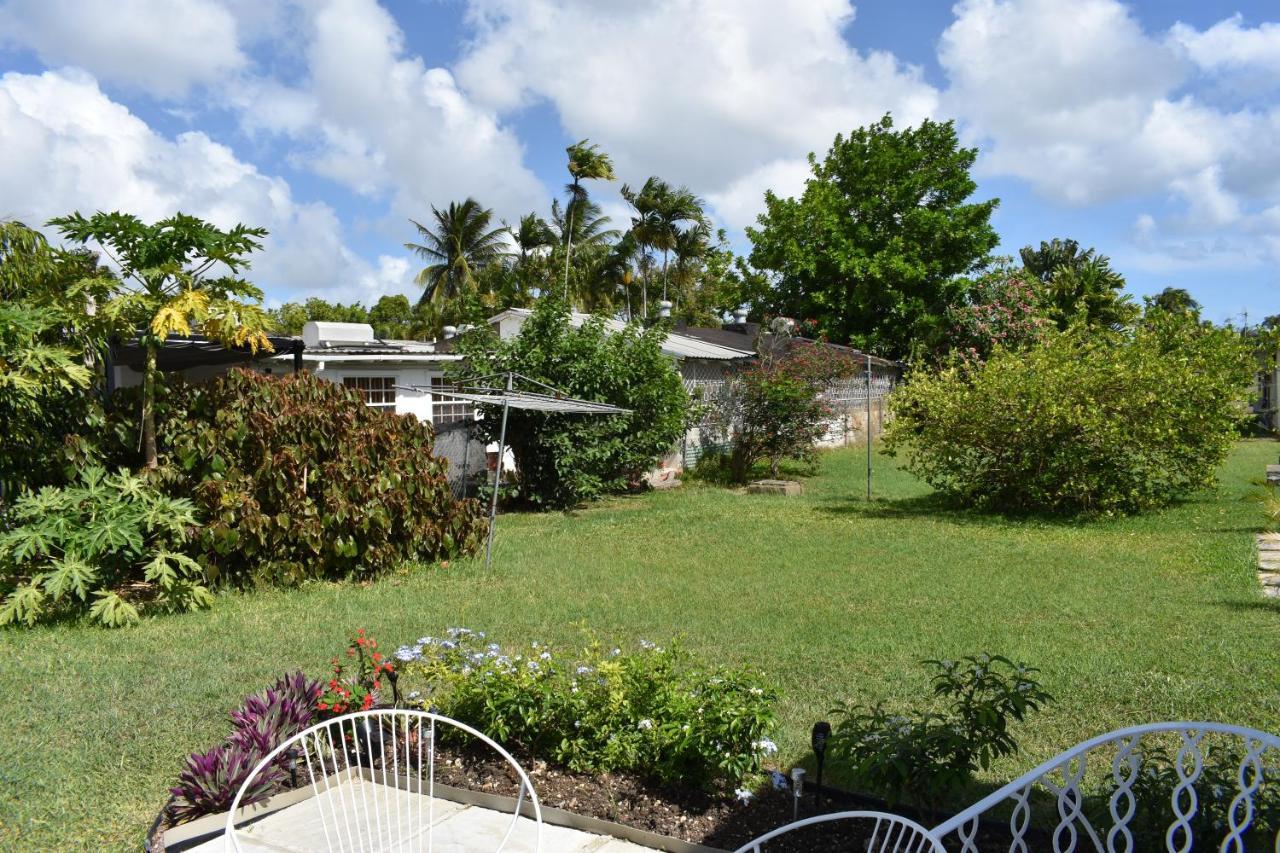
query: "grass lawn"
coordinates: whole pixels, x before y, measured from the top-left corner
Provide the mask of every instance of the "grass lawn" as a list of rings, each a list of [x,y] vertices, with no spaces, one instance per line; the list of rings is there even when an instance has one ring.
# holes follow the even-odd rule
[[[938,509],[921,483],[880,460],[873,505],[861,501],[864,458],[856,449],[827,453],[802,498],[750,496],[703,485],[618,500],[579,513],[501,518],[493,572],[472,561],[404,573],[364,586],[321,584],[298,590],[224,596],[211,612],[156,619],[122,632],[76,626],[0,631],[0,682],[6,702],[0,722],[0,849],[137,849],[187,751],[212,745],[227,733],[226,711],[286,669],[301,667],[318,674],[356,626],[371,629],[387,647],[455,624],[486,630],[499,642],[538,638],[572,642],[581,623],[617,641],[681,639],[709,659],[756,666],[783,691],[782,764],[803,756],[809,725],[840,700],[908,702],[928,691],[918,660],[990,650],[1039,666],[1057,702],[1023,728],[1022,769],[1090,735],[1121,726],[1164,719],[1213,719],[1280,730],[1280,603],[1262,599],[1251,562],[1260,509],[1242,499],[1280,444],[1242,442],[1221,472],[1221,488],[1158,514],[1086,525],[1004,520]]]

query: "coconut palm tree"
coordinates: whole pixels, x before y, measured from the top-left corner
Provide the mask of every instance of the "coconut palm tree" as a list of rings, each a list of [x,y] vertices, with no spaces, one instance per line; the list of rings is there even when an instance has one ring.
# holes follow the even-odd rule
[[[584,139],[566,148],[568,156],[568,170],[572,179],[565,187],[569,197],[567,210],[569,226],[564,232],[566,239],[565,288],[567,297],[569,267],[572,255],[573,220],[578,207],[584,205],[588,199],[586,190],[580,182],[584,180],[614,180],[613,164],[609,156],[600,150],[597,145],[589,143],[588,139]]]
[[[532,212],[521,217],[517,227],[507,227],[517,248],[516,260],[519,265],[527,262],[536,250],[554,245],[555,236],[549,224],[536,214]]]
[[[491,264],[502,261],[509,254],[505,238],[506,228],[490,228],[493,212],[470,197],[461,203],[453,202],[443,212],[433,206],[434,229],[410,219],[424,242],[420,244],[408,242],[404,246],[429,263],[415,276],[415,283],[425,288],[419,302],[431,302],[438,305],[456,298],[474,285],[476,272]]]

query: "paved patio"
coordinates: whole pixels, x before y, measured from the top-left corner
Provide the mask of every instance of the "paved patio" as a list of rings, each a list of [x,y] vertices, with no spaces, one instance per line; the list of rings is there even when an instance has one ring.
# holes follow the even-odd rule
[[[332,849],[390,851],[398,853],[431,849],[432,853],[490,853],[496,851],[511,822],[513,813],[457,803],[355,778],[348,779],[313,798],[291,805],[238,831],[237,838],[243,850],[258,853],[307,853]],[[651,850],[629,841],[543,823],[541,850],[545,853],[639,853]],[[531,853],[535,848],[535,823],[521,816],[503,853]],[[224,853],[226,840],[221,835],[192,849],[192,853]],[[354,827],[378,827],[353,839],[344,834],[347,823]]]

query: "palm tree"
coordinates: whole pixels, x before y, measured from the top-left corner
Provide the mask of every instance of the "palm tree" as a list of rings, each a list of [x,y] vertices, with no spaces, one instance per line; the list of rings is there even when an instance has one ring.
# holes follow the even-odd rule
[[[522,264],[528,261],[536,250],[553,245],[555,237],[548,223],[536,214],[532,212],[521,217],[518,226],[513,228],[508,225],[508,229],[517,248],[517,263]]]
[[[438,305],[455,298],[474,285],[476,273],[488,265],[503,260],[508,254],[504,233],[508,233],[506,228],[490,228],[493,213],[470,197],[461,203],[452,202],[444,212],[432,206],[435,230],[411,219],[423,240],[423,244],[405,243],[405,247],[429,263],[415,276],[415,283],[425,288],[420,302],[432,302]]]
[[[610,223],[609,217],[603,215],[601,206],[586,198],[580,203],[571,202],[563,210],[556,199],[552,203],[551,221],[548,226],[553,235],[558,236],[558,241],[567,245],[590,246],[605,246],[618,237],[619,231],[605,227]]]
[[[622,189],[622,195],[637,213],[632,220],[632,232],[642,247],[662,250],[663,299],[667,299],[667,286],[669,253],[676,248],[678,238],[681,233],[680,223],[691,222],[694,228],[700,227],[704,220],[701,200],[685,187],[674,188],[660,178],[654,176],[649,178],[638,192],[625,185]],[[647,287],[642,297],[644,312],[647,317]]]
[[[587,191],[581,184],[581,180],[614,180],[613,164],[609,156],[599,150],[598,146],[585,139],[566,148],[568,156],[568,170],[573,180],[565,187],[569,197],[567,208],[569,227],[565,230],[566,240],[565,289],[567,297],[569,267],[572,255],[573,220],[576,209],[587,201]]]
[[[710,243],[710,226],[704,219],[694,225],[677,233],[673,249],[674,257],[671,267],[671,273],[677,294],[689,295],[693,289]]]

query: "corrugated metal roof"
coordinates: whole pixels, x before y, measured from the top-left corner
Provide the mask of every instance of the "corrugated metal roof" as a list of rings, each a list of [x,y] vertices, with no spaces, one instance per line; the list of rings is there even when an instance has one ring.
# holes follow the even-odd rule
[[[728,347],[700,340],[690,336],[672,332],[666,336],[662,346],[662,351],[673,358],[684,359],[733,360],[754,357],[754,351]],[[505,316],[515,316],[526,318],[533,312],[529,309],[510,308],[491,318],[490,323],[496,322]],[[617,332],[626,328],[626,323],[615,318],[601,318],[605,326],[612,331]],[[579,327],[591,319],[593,315],[574,312],[570,314],[570,322],[575,327]]]
[[[498,406],[506,405],[511,408],[546,412],[600,414],[630,414],[631,410],[607,404],[573,398],[518,391],[506,391],[470,392],[451,390],[443,390],[437,387],[425,388],[417,386],[409,386],[417,390],[426,390],[436,395],[465,400],[479,404]]]

